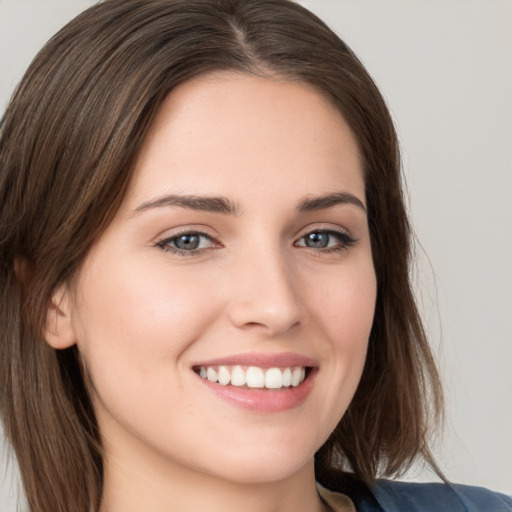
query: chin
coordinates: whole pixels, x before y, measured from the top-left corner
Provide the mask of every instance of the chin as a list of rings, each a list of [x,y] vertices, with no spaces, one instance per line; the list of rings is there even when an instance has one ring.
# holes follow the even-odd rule
[[[217,458],[215,466],[211,468],[211,473],[215,474],[222,479],[240,484],[267,484],[285,480],[303,471],[313,470],[315,449],[311,449],[306,454],[303,443],[301,451],[300,445],[289,447],[282,447],[268,446],[267,449],[239,450],[232,448],[227,457]]]

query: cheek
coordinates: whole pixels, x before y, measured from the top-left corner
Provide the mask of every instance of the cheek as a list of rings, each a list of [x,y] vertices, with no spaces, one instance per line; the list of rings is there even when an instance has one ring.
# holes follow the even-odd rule
[[[334,348],[343,348],[356,350],[367,343],[373,321],[376,297],[376,280],[372,262],[368,262],[364,265],[359,265],[352,269],[340,272],[339,276],[331,276],[324,281],[324,285],[312,298],[311,302],[314,306],[315,314],[333,344]]]
[[[212,300],[212,292],[205,293],[201,289],[201,276],[194,276],[180,270],[171,272],[169,268],[153,265],[143,265],[139,268],[131,262],[120,262],[114,267],[110,265],[101,265],[101,261],[96,261],[94,267],[88,268],[87,279],[83,281],[81,299],[76,312],[77,322],[77,344],[92,374],[102,372],[112,374],[130,373],[135,379],[137,374],[147,374],[164,361],[175,362],[180,356],[201,334],[209,322],[217,315],[218,301]]]
[[[372,264],[369,263],[341,273],[327,282],[323,293],[316,293],[312,301],[312,310],[315,316],[315,325],[320,328],[324,339],[329,341],[322,346],[324,360],[330,362],[326,367],[325,402],[331,406],[317,412],[328,430],[334,429],[346,410],[355,392],[361,377],[366,357],[369,337],[373,322],[376,294],[376,280]]]
[[[85,367],[92,398],[99,422],[105,432],[118,432],[117,427],[111,431],[113,419],[138,436],[152,429],[151,425],[173,425],[173,419],[164,413],[171,407],[183,411],[190,407],[183,398],[184,394],[176,391],[186,389],[188,384],[182,371],[188,350],[203,333],[218,314],[219,301],[214,299],[212,292],[202,292],[201,285],[205,277],[188,273],[182,269],[172,272],[168,265],[163,266],[118,262],[116,266],[103,264],[97,257],[81,284],[81,295],[76,312],[77,324],[77,342]]]

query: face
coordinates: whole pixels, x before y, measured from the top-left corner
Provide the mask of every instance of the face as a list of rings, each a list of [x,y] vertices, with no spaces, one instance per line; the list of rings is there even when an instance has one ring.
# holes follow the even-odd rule
[[[71,315],[73,334],[85,364],[93,401],[109,457],[139,457],[176,473],[189,471],[237,482],[266,482],[289,477],[308,465],[345,412],[361,377],[374,310],[376,286],[366,214],[364,180],[356,141],[344,120],[323,96],[304,84],[274,81],[230,73],[202,76],[175,89],[162,105],[139,154],[129,191],[116,217],[91,250],[80,271],[73,292]]]

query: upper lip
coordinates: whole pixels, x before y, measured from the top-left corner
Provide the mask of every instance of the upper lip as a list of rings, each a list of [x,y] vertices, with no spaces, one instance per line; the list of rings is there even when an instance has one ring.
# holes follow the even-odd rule
[[[255,366],[263,368],[303,366],[301,367],[315,367],[319,365],[314,359],[298,354],[290,352],[283,352],[281,353],[244,353],[231,355],[197,362],[193,365],[194,367],[205,366],[233,366],[237,365],[242,366]]]

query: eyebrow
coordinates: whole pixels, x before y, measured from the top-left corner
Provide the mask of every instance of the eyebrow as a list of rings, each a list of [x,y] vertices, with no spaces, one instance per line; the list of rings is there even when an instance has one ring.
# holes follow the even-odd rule
[[[297,208],[300,212],[309,211],[315,211],[329,208],[341,204],[351,204],[360,208],[366,212],[366,208],[360,199],[352,194],[344,192],[339,192],[321,196],[308,198],[300,202]]]
[[[171,207],[175,206],[195,210],[228,215],[239,215],[242,209],[238,204],[222,196],[213,196],[181,195],[172,194],[162,196],[152,200],[147,201],[138,206],[133,212],[135,214],[154,208],[167,207]],[[351,204],[357,206],[366,212],[366,209],[362,201],[352,194],[344,192],[339,192],[316,197],[310,197],[301,201],[297,207],[298,212],[307,212],[325,209],[341,204]]]
[[[169,207],[176,206],[189,209],[221,214],[238,215],[240,212],[240,207],[232,201],[224,197],[217,197],[190,195],[180,195],[170,194],[143,203],[136,208],[133,213],[136,214],[150,209],[162,207]]]

